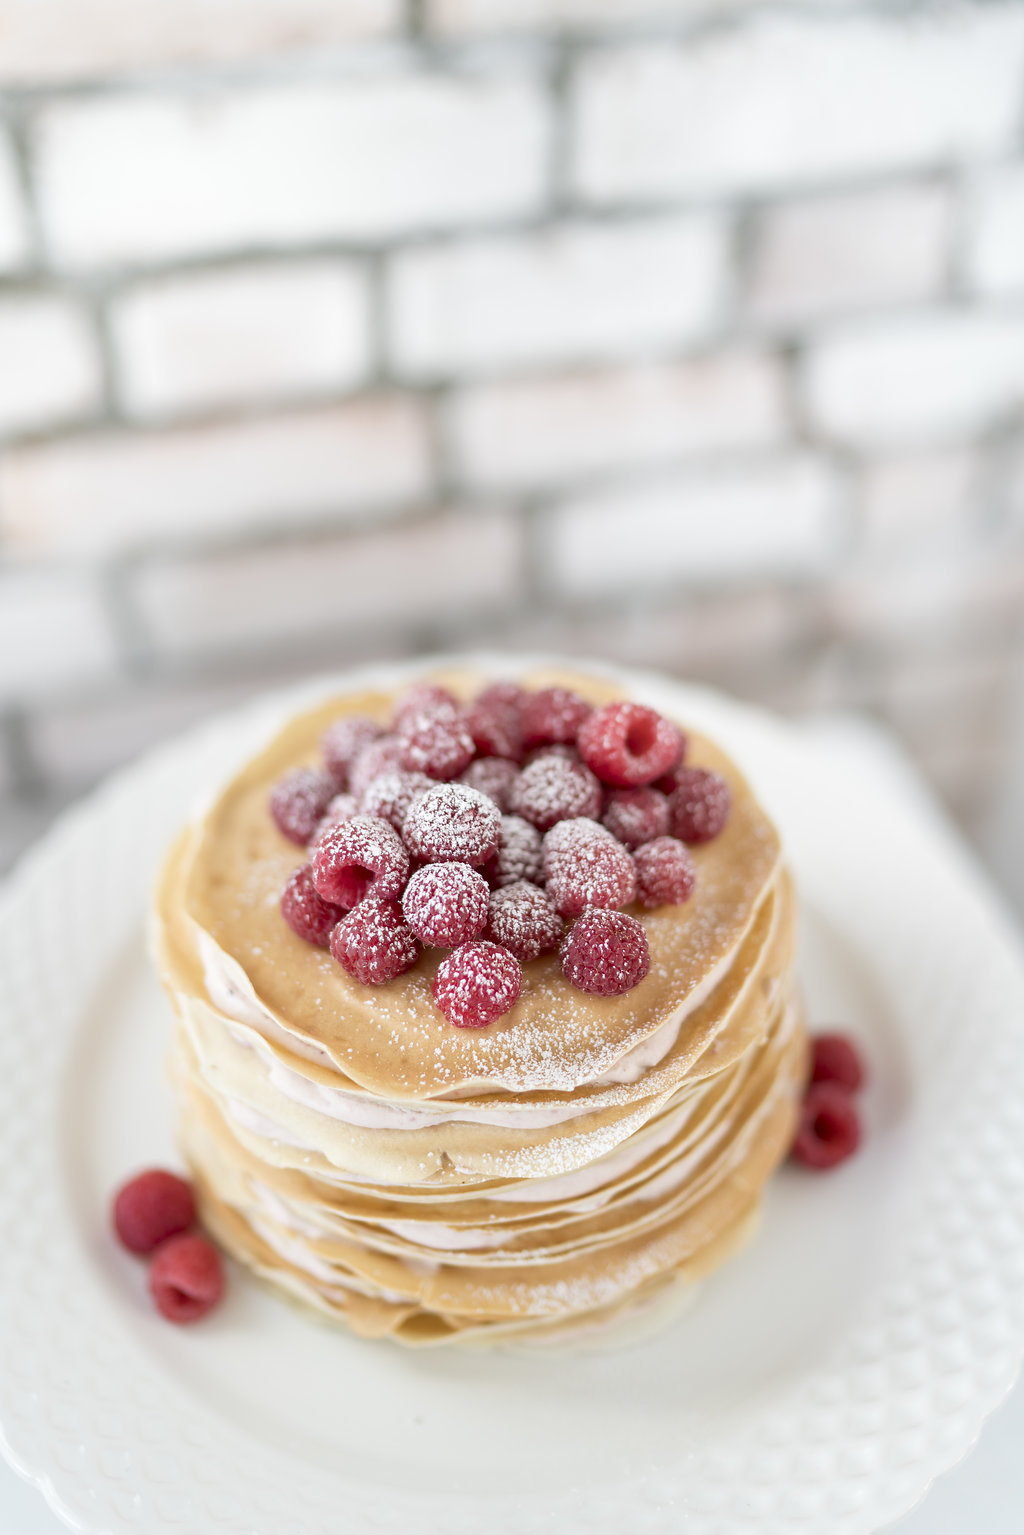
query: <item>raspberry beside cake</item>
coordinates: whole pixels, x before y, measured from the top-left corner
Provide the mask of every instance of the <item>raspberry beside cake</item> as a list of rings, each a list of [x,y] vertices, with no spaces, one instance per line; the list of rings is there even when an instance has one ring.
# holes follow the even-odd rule
[[[736,767],[710,742],[688,731],[684,757],[652,785],[626,781],[610,685],[587,677],[543,675],[486,691],[501,707],[471,707],[486,678],[442,678],[464,701],[453,728],[451,704],[418,690],[398,731],[379,734],[403,699],[378,691],[338,696],[293,719],[180,836],[157,889],[153,936],[162,978],[178,1015],[173,1059],[184,1149],[193,1170],[204,1221],[232,1253],[275,1284],[364,1333],[415,1344],[564,1332],[598,1322],[705,1274],[740,1243],[767,1179],[791,1143],[808,1054],[793,974],[794,900],[776,834]],[[679,737],[669,722],[660,744],[649,731],[639,745],[656,765]],[[697,788],[673,794],[670,827],[662,791],[686,780]],[[446,787],[456,776],[476,797]]]

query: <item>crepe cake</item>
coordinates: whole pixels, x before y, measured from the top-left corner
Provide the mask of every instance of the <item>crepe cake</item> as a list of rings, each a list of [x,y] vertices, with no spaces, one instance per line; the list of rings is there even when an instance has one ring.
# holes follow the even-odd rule
[[[303,942],[281,918],[280,893],[301,857],[267,813],[268,794],[286,771],[316,762],[324,730],[340,718],[390,719],[396,695],[385,690],[352,690],[294,716],[181,832],[165,863],[153,903],[152,949],[177,1018],[170,1067],[180,1107],[180,1140],[195,1180],[204,1222],[229,1252],[284,1292],[363,1334],[416,1345],[567,1336],[632,1311],[664,1292],[691,1285],[734,1251],[750,1228],[764,1184],[790,1146],[807,1071],[807,1045],[794,971],[795,899],[777,834],[739,770],[713,742],[686,728],[687,761],[721,774],[731,790],[732,811],[719,836],[691,849],[696,880],[686,904],[630,908],[646,933],[651,965],[641,982],[620,995],[594,996],[570,985],[554,953],[528,962],[519,1001],[485,1028],[452,1028],[433,1003],[432,984],[443,955],[427,947],[408,970],[382,985],[361,985],[324,949]],[[604,679],[544,671],[520,679],[524,687],[567,686],[597,708],[623,695]],[[481,678],[460,672],[434,679],[464,700],[479,690]]]

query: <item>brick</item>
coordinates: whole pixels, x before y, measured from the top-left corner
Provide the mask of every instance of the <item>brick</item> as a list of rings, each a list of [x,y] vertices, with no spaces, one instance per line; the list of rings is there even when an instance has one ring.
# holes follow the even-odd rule
[[[482,513],[472,517],[441,515],[415,525],[341,539],[312,541],[214,557],[156,564],[140,573],[136,595],[140,610],[160,652],[174,655],[208,651],[230,652],[316,636],[413,628],[426,622],[457,629],[468,613],[478,619],[511,602],[519,590],[519,534],[514,520]]]
[[[3,75],[11,83],[63,80],[127,70],[243,59],[294,49],[343,44],[384,35],[402,24],[402,0],[306,0],[260,0],[256,3],[206,5],[193,0],[147,0],[144,25],[133,0],[94,0],[85,19],[79,0],[4,0]]]
[[[984,294],[1024,293],[1024,165],[1019,164],[993,171],[980,179],[970,203],[966,249],[966,275],[971,286]]]
[[[712,216],[695,216],[640,220],[613,226],[583,222],[569,223],[529,237],[487,238],[429,247],[400,254],[393,260],[389,288],[390,347],[395,367],[414,378],[534,364],[609,359],[632,349],[662,351],[710,333],[719,321],[724,297],[726,257],[723,224]]]
[[[12,152],[6,138],[0,133],[0,271],[15,270],[26,262],[28,251],[28,236],[24,209]]]
[[[976,455],[968,449],[953,446],[922,452],[891,455],[870,461],[864,468],[862,496],[863,552],[869,560],[915,559],[924,551],[935,547],[966,548],[975,529],[979,466]]]
[[[43,691],[56,691],[111,672],[116,665],[112,637],[96,590],[89,580],[71,572],[26,570],[0,572],[0,700],[24,699]]]
[[[768,574],[797,578],[826,571],[837,553],[837,482],[828,467],[814,457],[789,456],[748,467],[674,473],[568,500],[548,513],[549,572],[552,582],[568,596],[587,596],[694,582],[747,579]]]
[[[53,425],[88,414],[100,400],[100,371],[93,337],[79,306],[60,297],[20,296],[0,300],[0,380],[0,432],[14,432]]]
[[[214,427],[135,434],[116,432],[14,449],[0,459],[0,535],[14,549],[30,553],[111,554],[156,543],[276,528],[300,517],[331,521],[370,509],[383,512],[424,496],[430,489],[430,451],[425,420],[419,406],[405,398],[387,397]]]
[[[366,276],[354,264],[320,261],[234,269],[138,285],[112,308],[112,329],[120,370],[122,402],[129,412],[142,417],[299,395],[309,395],[347,388],[365,378],[370,365],[369,296]]]
[[[774,324],[800,322],[861,307],[934,298],[941,290],[946,273],[951,209],[948,195],[938,187],[913,184],[863,193],[827,196],[769,208],[758,223],[747,311],[753,319]]]
[[[670,17],[679,11],[697,11],[702,7],[699,0],[640,0],[426,0],[426,23],[432,31],[451,36],[474,35],[490,31],[515,32],[553,27],[589,30],[605,26],[611,27]],[[719,0],[720,5],[742,5],[745,0]]]
[[[400,233],[534,213],[544,193],[549,111],[537,87],[518,73],[499,77],[351,79],[340,85],[237,89],[191,96],[132,93],[50,106],[38,119],[35,146],[42,222],[52,258],[60,266],[149,261],[255,246],[281,248],[316,239],[374,240]]]
[[[667,196],[781,189],[843,176],[923,167],[1010,146],[1016,129],[1024,45],[1024,15],[1016,7],[984,12],[967,9],[898,16],[767,17],[689,40],[684,46],[647,45],[594,51],[580,61],[573,91],[574,179],[578,191],[595,202],[608,203]]]
[[[782,441],[785,435],[784,382],[779,364],[764,352],[729,351],[688,362],[508,380],[465,388],[452,398],[448,424],[456,473],[475,485],[531,487],[690,454],[768,445]]]
[[[809,350],[801,379],[808,413],[823,431],[847,443],[869,447],[939,439],[980,430],[1019,408],[1024,401],[1024,315],[941,311],[835,329]]]

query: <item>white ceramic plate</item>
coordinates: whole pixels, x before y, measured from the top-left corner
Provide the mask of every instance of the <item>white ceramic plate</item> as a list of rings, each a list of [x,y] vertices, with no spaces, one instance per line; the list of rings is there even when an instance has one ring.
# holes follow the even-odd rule
[[[1007,928],[954,842],[793,730],[706,692],[620,672],[636,693],[715,734],[742,762],[783,829],[804,897],[803,967],[814,1020],[847,1026],[863,1040],[872,1069],[864,1152],[830,1176],[785,1168],[773,1183],[754,1242],[706,1286],[691,1310],[649,1338],[591,1352],[411,1352],[356,1340],[296,1312],[235,1271],[226,1305],[196,1329],[172,1329],[149,1308],[142,1269],[108,1235],[108,1195],[131,1169],[173,1156],[169,1097],[159,1069],[170,1018],[142,953],[147,889],[161,851],[198,792],[251,751],[273,722],[320,684],[252,707],[152,754],[70,815],[22,867],[0,908],[0,1441],[5,1452],[76,1529],[113,1535],[340,1535],[391,1530],[428,1535],[689,1531],[691,1535],[876,1530],[913,1505],[933,1477],[962,1457],[1013,1380],[1024,1345],[1024,977]],[[363,675],[394,682],[400,667]]]

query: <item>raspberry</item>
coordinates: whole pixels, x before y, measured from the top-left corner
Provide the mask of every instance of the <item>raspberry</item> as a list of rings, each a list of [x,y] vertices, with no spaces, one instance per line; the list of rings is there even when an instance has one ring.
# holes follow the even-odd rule
[[[153,1259],[149,1274],[149,1287],[157,1308],[166,1319],[179,1324],[198,1320],[215,1307],[223,1293],[224,1279],[220,1256],[213,1244],[203,1235],[197,1233],[175,1237],[165,1243]]]
[[[354,758],[349,771],[349,792],[359,800],[372,781],[383,773],[399,767],[402,747],[398,736],[386,734],[369,743]]]
[[[684,767],[686,752],[688,748],[687,738],[683,735],[683,746],[680,758],[672,769],[656,781],[655,787],[667,796],[671,795],[679,786],[683,773],[689,770]]]
[[[365,747],[383,734],[382,727],[366,716],[352,715],[337,720],[325,732],[320,743],[327,770],[335,776],[341,788],[347,786],[350,769],[354,760]]]
[[[542,871],[545,879],[550,878],[563,854],[573,855],[576,848],[595,842],[617,841],[612,834],[600,823],[590,818],[580,817],[557,822],[544,836],[542,847]]]
[[[721,776],[711,771],[697,767],[690,767],[678,774],[678,785],[669,798],[670,833],[681,840],[695,844],[706,842],[719,834],[727,822],[731,808],[731,792],[727,783]]]
[[[282,917],[295,934],[308,943],[321,947],[327,947],[331,930],[345,914],[345,909],[324,900],[313,885],[311,864],[305,864],[290,876],[281,898]]]
[[[343,821],[350,819],[359,813],[359,803],[353,795],[344,792],[334,796],[327,806],[325,814],[318,824],[309,843],[309,850],[312,851],[322,838],[326,831]]]
[[[602,822],[609,831],[630,850],[667,834],[669,822],[668,798],[655,788],[645,786],[631,789],[613,789],[607,797]]]
[[[500,812],[492,800],[478,791],[462,784],[445,783],[436,785],[412,803],[403,825],[403,836],[410,852],[418,858],[428,861],[466,862],[476,868],[484,863],[498,848],[501,826]]]
[[[409,713],[403,717],[397,733],[402,744],[400,763],[405,770],[423,772],[438,780],[449,780],[458,776],[472,759],[475,753],[474,742],[460,713],[454,708],[437,706],[434,710]]]
[[[547,884],[547,893],[562,917],[575,918],[587,908],[619,908],[630,903],[636,895],[636,870],[631,854],[611,836],[601,838],[581,837],[563,848],[556,857]]]
[[[379,776],[371,781],[364,792],[361,803],[361,814],[383,817],[400,833],[406,815],[414,799],[434,786],[434,781],[423,773],[394,769]]]
[[[477,759],[469,765],[461,775],[459,781],[487,795],[495,802],[502,813],[508,811],[508,802],[512,787],[518,777],[519,770],[515,763],[505,758],[484,756]]]
[[[602,782],[617,787],[631,787],[650,783],[670,770],[681,756],[683,740],[679,730],[669,721],[652,709],[630,701],[618,701],[591,713],[580,728],[576,743],[581,756]]]
[[[495,892],[491,899],[486,936],[509,951],[523,964],[557,948],[565,926],[545,892],[536,885],[525,881],[517,881]]]
[[[519,713],[528,695],[527,691],[515,682],[499,680],[488,685],[477,695],[475,702],[481,704],[496,704],[514,707]]]
[[[805,1096],[799,1124],[792,1148],[792,1156],[807,1166],[821,1170],[832,1168],[854,1153],[860,1144],[860,1124],[855,1104],[849,1090],[834,1080],[812,1083]]]
[[[510,791],[510,809],[544,832],[562,819],[598,816],[601,809],[601,791],[597,778],[581,763],[573,763],[554,756],[546,756],[537,759],[524,769]]]
[[[287,838],[298,845],[305,846],[312,837],[332,798],[338,793],[339,785],[336,779],[330,775],[307,767],[300,767],[291,771],[275,784],[269,796],[269,807],[271,815],[280,832]]]
[[[524,746],[528,747],[546,743],[574,743],[583,721],[592,713],[592,706],[572,691],[559,687],[552,687],[527,694],[522,703],[520,712]]]
[[[113,1202],[113,1222],[120,1241],[130,1251],[137,1254],[148,1254],[169,1238],[187,1230],[195,1221],[195,1203],[189,1182],[172,1173],[161,1169],[150,1169],[136,1175],[119,1189]]]
[[[519,712],[515,706],[494,701],[481,703],[478,699],[465,710],[464,721],[478,753],[482,755],[519,761],[523,756],[522,733]]]
[[[575,745],[563,743],[547,743],[532,748],[528,751],[524,759],[524,764],[529,765],[540,758],[549,757],[556,757],[577,764],[581,764],[581,759]]]
[[[514,815],[502,815],[499,846],[483,867],[482,871],[492,888],[499,889],[523,880],[536,883],[541,880],[543,871],[541,851],[542,846],[540,833],[522,818]]]
[[[452,692],[438,685],[422,682],[413,685],[404,691],[395,704],[393,714],[393,728],[397,731],[404,720],[415,714],[430,713],[439,708],[444,712],[458,709],[458,701]]]
[[[464,862],[426,864],[411,876],[402,899],[402,909],[407,923],[417,938],[424,944],[441,947],[455,947],[476,938],[486,926],[489,904],[489,889],[482,875]]]
[[[605,909],[584,911],[573,925],[561,946],[560,955],[563,974],[577,988],[595,995],[606,996],[618,995],[633,988],[647,975],[650,964],[650,955],[644,929],[638,921],[624,913]]]
[[[357,816],[328,830],[318,845],[312,858],[313,884],[323,899],[348,910],[369,895],[386,902],[398,898],[409,875],[409,857],[401,838],[389,822],[379,817]]]
[[[864,1077],[863,1063],[855,1045],[847,1036],[837,1033],[816,1035],[812,1041],[812,1064],[811,1083],[834,1081],[850,1091],[856,1091],[863,1085]]]
[[[478,940],[455,949],[439,966],[433,984],[433,996],[436,1004],[449,1022],[458,1027],[484,1027],[510,1010],[519,998],[522,985],[522,971],[519,961],[510,953],[493,942]]]
[[[643,906],[651,908],[664,904],[682,904],[691,896],[695,882],[695,873],[691,857],[685,845],[676,839],[662,835],[639,847],[634,853],[637,883],[637,896]]]
[[[330,947],[333,957],[354,979],[364,985],[382,985],[403,973],[415,963],[418,953],[416,937],[403,919],[398,903],[369,895],[340,921],[331,934]]]

